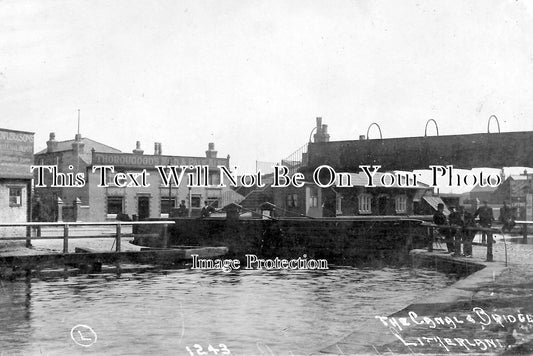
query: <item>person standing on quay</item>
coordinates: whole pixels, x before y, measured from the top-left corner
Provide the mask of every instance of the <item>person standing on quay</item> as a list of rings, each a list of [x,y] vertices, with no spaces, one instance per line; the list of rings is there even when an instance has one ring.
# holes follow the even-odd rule
[[[437,206],[437,210],[433,216],[433,223],[440,226],[448,225],[448,220],[444,213],[444,204],[440,203]],[[444,236],[447,247],[448,252],[454,252],[454,247],[451,241],[451,236],[449,228],[440,227],[438,231],[442,235]]]
[[[201,211],[201,217],[208,217],[212,214],[211,213],[215,211],[215,209],[210,205],[209,205],[208,201],[205,201],[204,204],[204,206]]]
[[[185,200],[181,200],[181,202],[178,208],[178,216],[181,217],[185,217],[187,214],[187,209],[185,204]]]
[[[450,230],[450,242],[452,246],[453,251],[456,256],[460,255],[460,244],[461,238],[456,234],[461,234],[462,228],[464,224],[463,219],[460,212],[457,211],[455,207],[450,207],[451,212],[448,218],[450,225],[455,225]],[[450,249],[448,245],[448,250]]]
[[[506,230],[510,232],[514,226],[514,219],[512,211],[512,209],[508,206],[506,201],[503,202],[504,206],[500,208],[500,214],[499,219],[502,224],[502,231]]]
[[[480,226],[486,228],[490,228],[494,219],[493,215],[493,211],[491,207],[488,207],[488,203],[487,201],[483,201],[483,206],[477,209],[476,214],[475,212],[474,218],[479,216],[479,222]],[[486,239],[488,235],[492,238],[492,234],[486,234],[488,233],[486,231],[482,231],[482,244],[486,244],[487,240]]]
[[[463,236],[463,254],[467,257],[472,257],[472,242],[475,236],[476,232],[477,231],[468,229],[469,228],[474,228],[476,225],[474,216],[471,212],[467,211],[464,214],[464,228],[462,238]]]

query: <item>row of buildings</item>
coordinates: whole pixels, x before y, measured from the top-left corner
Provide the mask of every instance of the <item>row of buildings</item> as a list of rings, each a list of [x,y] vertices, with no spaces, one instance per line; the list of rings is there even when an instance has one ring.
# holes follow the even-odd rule
[[[56,141],[55,135],[51,132],[46,149],[35,153],[35,163],[39,165],[48,165],[57,166],[59,172],[84,172],[84,185],[69,187],[51,187],[54,176],[50,174],[45,174],[44,188],[35,187],[35,194],[39,199],[41,207],[41,218],[48,220],[57,220],[100,221],[120,219],[140,219],[167,217],[183,200],[188,208],[187,215],[198,216],[205,201],[215,206],[222,204],[222,200],[231,198],[233,193],[229,187],[190,187],[186,184],[164,185],[156,166],[205,166],[211,182],[219,181],[219,166],[229,167],[229,156],[219,159],[213,143],[209,144],[204,156],[191,157],[187,156],[164,155],[161,143],[155,143],[153,154],[145,153],[138,141],[130,154],[76,134],[74,140]],[[127,183],[123,179],[116,184],[112,178],[118,174],[134,178]],[[113,170],[100,168],[93,168],[112,165]],[[104,179],[107,186],[100,186]],[[144,178],[138,175],[144,172]]]
[[[330,217],[368,215],[430,215],[440,202],[450,202],[455,205],[465,201],[435,195],[432,187],[419,182],[416,187],[397,183],[388,187],[380,183],[380,172],[375,176],[376,186],[371,188],[366,186],[368,181],[363,173],[351,173],[352,187],[348,188],[337,187],[319,188],[311,178],[311,164],[327,164],[342,170],[342,161],[351,162],[348,156],[347,145],[341,146],[338,154],[327,153],[337,142],[330,143],[327,128],[317,117],[312,150],[299,152],[298,158],[281,161],[293,171],[305,172],[306,182],[303,187],[273,188],[266,178],[266,187],[248,187],[214,186],[220,181],[219,166],[230,167],[230,157],[220,158],[212,142],[203,155],[194,157],[171,155],[164,155],[161,143],[155,143],[153,153],[145,152],[138,141],[131,153],[126,153],[110,146],[76,134],[73,140],[56,141],[55,133],[51,133],[44,149],[34,153],[33,133],[4,129],[0,129],[0,147],[2,151],[0,158],[0,221],[101,221],[121,219],[171,218],[182,201],[186,207],[185,216],[199,216],[204,202],[216,208],[221,208],[231,203],[239,204],[242,213],[274,214],[289,217],[307,216],[314,217]],[[165,165],[182,166],[205,166],[211,187],[189,187],[185,184],[165,186],[156,167]],[[527,199],[531,199],[531,176],[526,176],[522,179],[509,178],[499,187],[496,199],[527,206]],[[142,171],[147,173],[144,186],[126,186],[113,183],[112,177],[117,173],[126,176],[139,175]],[[35,183],[36,173],[31,171],[31,165],[57,167],[57,175],[45,169],[41,185]],[[114,172],[106,171],[107,187],[99,186],[103,172],[92,168],[109,164],[114,167]],[[83,174],[83,184],[77,184],[76,176],[79,172]],[[519,187],[515,181],[520,181]]]

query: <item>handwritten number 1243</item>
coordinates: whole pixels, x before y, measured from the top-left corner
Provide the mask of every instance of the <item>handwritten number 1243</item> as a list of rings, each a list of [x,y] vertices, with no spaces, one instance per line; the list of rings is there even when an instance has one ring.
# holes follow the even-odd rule
[[[230,351],[225,344],[219,344],[219,349],[215,348],[210,344],[208,346],[207,351],[203,351],[203,347],[202,346],[198,344],[194,344],[193,347],[196,351],[196,355],[209,355],[212,351],[214,355],[218,355],[219,351],[221,355],[230,355],[231,353]],[[195,354],[188,345],[184,348],[189,352],[189,355],[194,356]]]

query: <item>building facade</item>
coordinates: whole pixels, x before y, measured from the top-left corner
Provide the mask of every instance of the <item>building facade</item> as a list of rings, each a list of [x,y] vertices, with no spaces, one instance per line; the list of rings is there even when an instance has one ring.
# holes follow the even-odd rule
[[[106,153],[120,153],[121,151],[117,149],[85,137],[80,134],[76,134],[73,140],[57,141],[55,133],[50,132],[46,148],[36,153],[34,157],[34,165],[40,165],[53,166],[57,167],[57,172],[62,174],[84,172],[92,165],[93,152]],[[40,219],[44,221],[80,220],[77,216],[78,210],[83,211],[87,211],[89,206],[89,187],[86,185],[73,187],[67,186],[65,187],[53,186],[53,176],[49,170],[45,170],[43,187],[35,186],[35,194],[41,205],[40,212]],[[64,183],[63,178],[59,178],[57,183]],[[37,171],[34,171],[34,177],[37,178]]]
[[[163,155],[161,143],[155,142],[153,154],[146,154],[138,141],[133,153],[124,153],[119,150],[87,138],[83,138],[78,134],[72,141],[55,142],[55,135],[51,133],[46,149],[35,155],[35,164],[57,166],[57,171],[61,173],[56,179],[56,183],[67,182],[68,186],[53,186],[54,175],[46,169],[43,187],[35,187],[47,214],[46,220],[83,221],[101,221],[121,219],[135,219],[166,218],[183,200],[187,210],[187,215],[194,216],[199,215],[205,200],[215,208],[231,202],[232,192],[228,186],[222,187],[217,186],[220,182],[220,165],[229,169],[229,158],[218,158],[213,142],[209,144],[208,149],[203,157]],[[164,180],[171,177],[171,172],[166,168],[160,173],[158,166],[186,167],[182,181],[178,186],[174,180],[169,184],[165,184]],[[84,181],[77,185],[75,176],[81,172]],[[208,186],[196,183],[200,174],[200,183],[205,183],[204,174],[207,178]],[[181,169],[177,168],[176,174],[181,174]]]
[[[26,222],[31,221],[31,182],[32,178],[31,167],[33,161],[34,141],[34,133],[28,132],[5,129],[0,129],[0,222]],[[13,236],[24,236],[25,232],[25,228],[0,228],[0,237]]]
[[[214,208],[221,207],[226,204],[225,196],[232,193],[230,186],[219,187],[221,166],[229,168],[229,158],[219,158],[211,142],[204,157],[195,157],[162,155],[158,145],[153,155],[145,155],[139,147],[132,153],[93,153],[92,164],[87,170],[89,195],[90,215],[89,220],[94,221],[103,221],[111,219],[116,219],[119,214],[124,214],[133,219],[163,218],[168,217],[172,209],[177,208],[183,200],[187,210],[187,216],[199,216],[205,201]],[[173,179],[169,184],[165,184],[162,174],[171,177],[171,171],[165,168],[162,173],[155,167],[164,166],[185,167],[182,180],[178,186]],[[135,177],[136,181],[122,182],[115,184],[113,180],[117,173],[122,173],[129,177]],[[106,169],[105,176],[106,184],[102,185],[102,166],[112,166],[114,171]],[[121,186],[124,182],[129,185],[141,184],[144,186]],[[209,186],[200,186],[205,184],[197,184],[198,180],[202,183],[207,181]],[[183,170],[176,168],[176,174],[181,174]]]

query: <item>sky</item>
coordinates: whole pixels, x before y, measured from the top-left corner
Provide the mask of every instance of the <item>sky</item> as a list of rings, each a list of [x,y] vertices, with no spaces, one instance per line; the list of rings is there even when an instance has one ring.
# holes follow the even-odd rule
[[[45,148],[49,132],[55,132],[57,140],[73,139],[77,129],[77,111],[81,111],[81,135],[130,153],[139,140],[146,153],[153,153],[154,142],[162,142],[163,154],[203,156],[209,142],[215,142],[220,157],[231,156],[231,163],[243,171],[255,171],[255,161],[278,162],[306,143],[318,117],[327,123],[331,141],[357,139],[374,121],[380,125],[384,138],[423,136],[426,120],[437,120],[440,135],[487,132],[488,117],[497,115],[502,131],[533,131],[533,4],[522,1],[349,1],[271,0],[267,1],[199,0],[187,1],[121,0],[0,0],[0,127],[35,132],[35,152]],[[378,132],[373,128],[369,137],[378,138]],[[427,134],[435,135],[434,128],[430,127]]]

